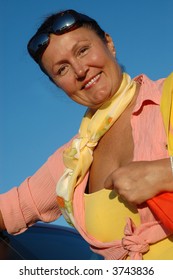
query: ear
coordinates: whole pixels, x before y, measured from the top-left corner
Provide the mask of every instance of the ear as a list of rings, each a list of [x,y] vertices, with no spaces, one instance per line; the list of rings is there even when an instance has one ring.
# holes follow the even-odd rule
[[[115,48],[114,43],[111,37],[108,33],[105,33],[105,37],[107,46],[113,55],[115,58],[116,56],[116,52]]]

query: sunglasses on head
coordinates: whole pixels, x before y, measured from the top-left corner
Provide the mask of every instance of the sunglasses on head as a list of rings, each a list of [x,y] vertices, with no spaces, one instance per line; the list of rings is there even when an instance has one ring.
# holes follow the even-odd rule
[[[87,16],[76,12],[77,11],[71,10],[67,10],[56,15],[51,25],[43,31],[39,32],[39,31],[31,38],[28,44],[28,51],[33,59],[38,63],[39,63],[42,56],[49,43],[50,37],[49,37],[51,33],[53,34],[60,35],[70,31],[79,27],[85,22],[94,22],[94,20]]]

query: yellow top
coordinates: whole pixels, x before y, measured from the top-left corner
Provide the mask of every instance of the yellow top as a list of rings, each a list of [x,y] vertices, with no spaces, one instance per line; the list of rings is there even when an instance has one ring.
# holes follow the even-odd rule
[[[138,212],[136,208],[124,201],[117,196],[114,191],[103,189],[91,194],[84,194],[85,204],[85,215],[86,229],[88,233],[97,239],[103,242],[108,242],[121,239],[124,235],[124,228],[126,224],[127,217],[131,218],[137,227],[140,223],[140,217]],[[161,260],[173,260],[173,235],[172,238],[168,238],[153,245],[150,245],[150,249],[143,257],[144,260],[154,260],[152,259]]]

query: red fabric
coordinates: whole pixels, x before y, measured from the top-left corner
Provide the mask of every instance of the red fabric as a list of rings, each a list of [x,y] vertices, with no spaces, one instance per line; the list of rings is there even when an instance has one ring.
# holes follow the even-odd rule
[[[152,211],[161,221],[164,225],[165,226],[172,231],[173,231],[173,193],[163,193],[147,201],[148,206],[149,206]]]

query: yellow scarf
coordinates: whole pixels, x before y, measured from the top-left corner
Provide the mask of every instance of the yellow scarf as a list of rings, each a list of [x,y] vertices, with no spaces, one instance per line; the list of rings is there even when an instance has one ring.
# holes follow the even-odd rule
[[[105,134],[108,130],[119,117],[131,102],[135,94],[136,90],[136,81],[131,80],[130,76],[123,72],[123,78],[120,87],[113,97],[105,103],[93,114],[91,110],[88,110],[82,120],[81,125],[79,131],[79,136],[75,139],[73,141],[70,147],[64,151],[63,159],[66,167],[64,173],[60,179],[57,184],[56,190],[57,194],[57,201],[62,213],[67,221],[70,225],[75,225],[75,222],[73,214],[73,208],[72,203],[74,191],[77,185],[82,181],[88,170],[93,160],[93,151],[101,137]]]

